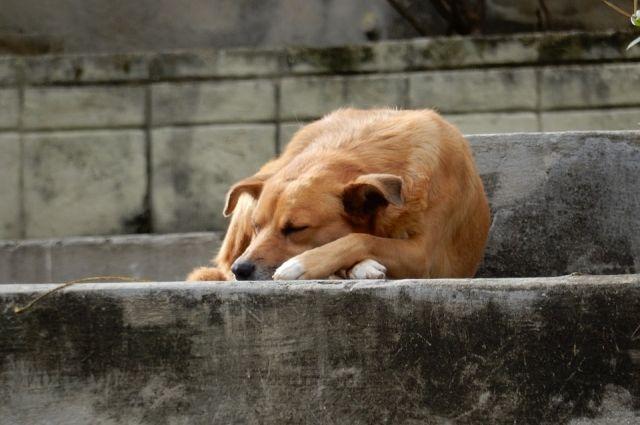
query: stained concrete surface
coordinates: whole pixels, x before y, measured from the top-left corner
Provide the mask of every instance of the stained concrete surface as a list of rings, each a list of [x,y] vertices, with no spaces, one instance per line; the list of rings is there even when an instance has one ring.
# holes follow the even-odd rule
[[[382,423],[405,424],[634,424],[640,422],[640,275],[616,276],[571,276],[555,278],[363,282],[282,282],[103,284],[81,285],[50,296],[20,315],[13,314],[13,306],[22,305],[53,285],[4,285],[0,287],[0,424],[217,424]]]
[[[492,224],[480,276],[504,277],[551,276],[576,272],[598,274],[637,273],[640,268],[640,143],[640,132],[577,132],[470,136],[470,140],[492,209]]]

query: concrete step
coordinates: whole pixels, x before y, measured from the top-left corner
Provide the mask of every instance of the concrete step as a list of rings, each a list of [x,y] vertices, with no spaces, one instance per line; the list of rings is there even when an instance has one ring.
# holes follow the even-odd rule
[[[18,316],[13,311],[54,285],[0,285],[0,424],[202,424],[235,423],[260,424],[344,423],[443,424],[518,423],[592,425],[640,423],[640,274],[619,276],[571,276],[552,278],[411,281],[281,282],[89,284],[72,287],[45,298]]]
[[[556,133],[477,135],[469,137],[492,209],[493,220],[483,265],[478,276],[495,277],[555,276],[577,272],[595,274],[633,273],[640,271],[640,165],[640,132],[570,132]],[[193,266],[206,264],[213,255],[220,240],[218,232],[156,236],[135,236],[96,238],[82,238],[0,243],[0,282],[57,282],[90,276],[121,274],[137,278],[166,281],[182,279]],[[212,210],[205,213],[212,215],[219,213]]]
[[[0,283],[21,282],[31,283],[60,282],[93,276],[120,276],[148,280],[175,281],[183,280],[189,271],[198,265],[206,265],[215,254],[220,243],[222,235],[218,232],[157,235],[131,235],[100,237],[86,237],[17,241],[0,241]]]

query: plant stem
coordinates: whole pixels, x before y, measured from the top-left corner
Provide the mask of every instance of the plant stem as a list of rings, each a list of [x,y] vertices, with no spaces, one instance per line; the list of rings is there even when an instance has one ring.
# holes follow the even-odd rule
[[[601,0],[601,1],[614,10],[619,13],[628,18],[632,17],[631,16],[630,14],[626,12],[622,9],[616,5],[606,0]],[[637,3],[637,0],[634,0],[634,3]]]

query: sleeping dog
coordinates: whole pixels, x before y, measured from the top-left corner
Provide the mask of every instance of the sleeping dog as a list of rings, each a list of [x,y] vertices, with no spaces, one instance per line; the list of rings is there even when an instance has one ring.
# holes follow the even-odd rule
[[[201,267],[191,273],[186,280],[268,280],[324,279],[334,275],[352,278],[427,278],[472,277],[481,261],[490,223],[489,206],[468,143],[457,129],[432,110],[371,110],[341,109],[300,129],[293,137],[281,156],[264,165],[256,174],[237,183],[228,192],[224,214],[232,216],[229,228],[213,267]]]

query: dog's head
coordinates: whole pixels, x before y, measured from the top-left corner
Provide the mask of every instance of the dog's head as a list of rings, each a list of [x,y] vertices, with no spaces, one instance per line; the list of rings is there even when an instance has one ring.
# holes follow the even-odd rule
[[[254,233],[250,244],[242,256],[233,263],[232,270],[238,280],[269,280],[277,268],[285,261],[305,251],[325,244],[354,232],[371,232],[378,212],[390,204],[402,205],[402,178],[387,174],[368,174],[351,177],[340,171],[318,168],[314,171],[293,177],[282,172],[272,176],[253,176],[233,185],[228,194],[224,213],[227,217],[232,213],[241,195],[248,194],[257,200],[251,219]]]

